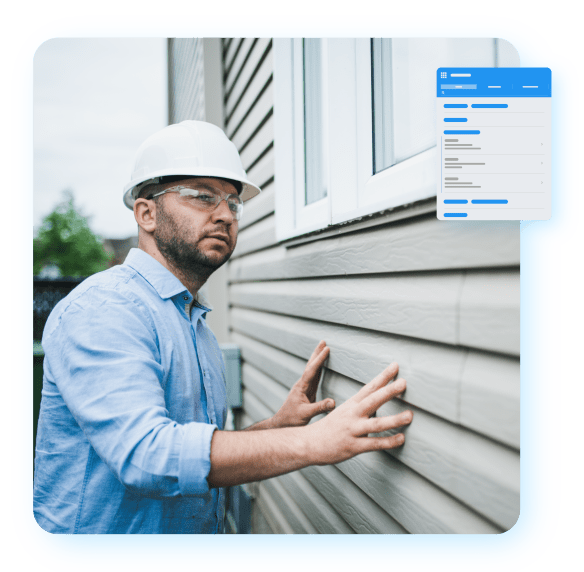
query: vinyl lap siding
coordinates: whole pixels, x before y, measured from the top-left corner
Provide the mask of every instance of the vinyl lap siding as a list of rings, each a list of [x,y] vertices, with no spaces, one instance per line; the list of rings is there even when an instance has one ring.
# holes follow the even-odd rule
[[[273,144],[274,135],[273,128],[272,71],[272,41],[268,39],[234,39],[238,46],[232,61],[226,58],[224,75],[225,103],[225,130],[228,136],[236,145],[240,153],[244,167],[250,179],[255,182],[264,190],[273,180],[274,171]]]
[[[406,445],[397,451],[366,453],[336,466],[314,467],[256,484],[252,522],[253,532],[298,533],[495,533],[511,528],[519,515],[519,223],[439,222],[433,212],[418,214],[353,232],[288,246],[276,243],[274,209],[273,108],[271,43],[270,39],[223,39],[223,66],[226,132],[239,149],[250,179],[262,187],[262,194],[246,203],[237,246],[228,268],[231,339],[242,348],[243,406],[236,421],[242,427],[274,414],[320,339],[326,339],[331,351],[321,397],[333,396],[339,406],[392,361],[397,361],[409,387],[402,398],[382,407],[379,414],[392,414],[407,408],[414,409],[414,421],[406,431]]]

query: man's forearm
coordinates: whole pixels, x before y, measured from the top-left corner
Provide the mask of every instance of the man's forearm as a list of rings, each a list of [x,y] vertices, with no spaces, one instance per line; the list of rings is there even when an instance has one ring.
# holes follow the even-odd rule
[[[210,455],[211,467],[207,480],[211,487],[231,486],[270,478],[303,468],[309,465],[335,464],[367,451],[390,449],[400,446],[404,443],[404,435],[400,433],[390,436],[371,437],[370,434],[381,433],[407,425],[412,421],[413,411],[404,411],[399,414],[385,417],[374,417],[374,414],[381,405],[403,393],[407,383],[401,378],[389,384],[397,372],[397,364],[392,364],[339,407],[317,422],[304,426],[279,428],[253,431],[213,431]]]
[[[211,443],[211,469],[207,480],[211,487],[231,486],[266,479],[287,473],[308,466],[312,460],[309,454],[307,427],[289,427],[291,428],[268,429],[260,431],[214,431]]]

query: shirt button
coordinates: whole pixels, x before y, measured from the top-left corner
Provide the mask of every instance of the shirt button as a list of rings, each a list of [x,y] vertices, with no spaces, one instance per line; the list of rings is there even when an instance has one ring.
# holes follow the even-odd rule
[[[187,300],[189,299],[188,296],[184,296],[183,298],[185,301],[189,301]]]

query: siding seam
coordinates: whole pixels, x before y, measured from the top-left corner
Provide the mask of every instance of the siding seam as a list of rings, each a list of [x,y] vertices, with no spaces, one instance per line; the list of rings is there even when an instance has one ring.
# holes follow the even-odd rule
[[[455,309],[455,344],[460,346],[460,330],[461,312],[462,296],[464,289],[465,281],[466,283],[467,270],[463,269],[459,288],[456,300]]]
[[[457,378],[456,389],[456,402],[455,417],[456,421],[459,425],[463,426],[461,422],[462,392],[463,375],[465,370],[469,354],[469,349],[467,348],[464,352],[461,362],[459,373]],[[490,438],[490,436],[486,436]]]

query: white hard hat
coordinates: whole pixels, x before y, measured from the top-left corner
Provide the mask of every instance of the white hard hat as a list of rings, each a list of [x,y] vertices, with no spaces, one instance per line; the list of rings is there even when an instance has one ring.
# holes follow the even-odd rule
[[[137,151],[131,180],[124,188],[123,202],[131,210],[141,188],[149,184],[162,182],[160,178],[172,176],[215,177],[240,182],[242,186],[240,196],[244,202],[261,192],[260,189],[248,180],[237,149],[220,128],[210,123],[200,121],[188,120],[164,128],[146,139]]]

